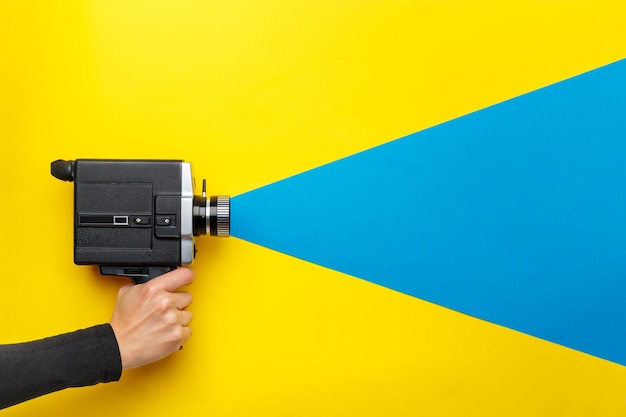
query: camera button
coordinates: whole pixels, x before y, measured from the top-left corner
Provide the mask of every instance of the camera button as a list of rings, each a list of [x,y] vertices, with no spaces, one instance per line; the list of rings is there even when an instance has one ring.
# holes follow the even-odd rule
[[[156,222],[157,226],[174,226],[175,224],[174,220],[174,216],[156,216]]]
[[[151,216],[132,216],[132,222],[137,226],[146,226],[150,225],[151,221]]]

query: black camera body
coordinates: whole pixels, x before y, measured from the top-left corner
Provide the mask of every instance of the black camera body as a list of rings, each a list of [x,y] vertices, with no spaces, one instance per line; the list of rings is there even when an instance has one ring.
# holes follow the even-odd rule
[[[195,195],[191,164],[180,160],[103,160],[79,159],[71,161],[58,160],[51,163],[51,174],[61,180],[74,182],[74,262],[79,265],[99,265],[102,275],[115,275],[131,277],[138,283],[146,281],[182,265],[191,264],[196,255],[195,237],[207,233],[214,236],[230,236],[230,200],[228,196],[213,196],[207,199],[204,179],[202,195]]]

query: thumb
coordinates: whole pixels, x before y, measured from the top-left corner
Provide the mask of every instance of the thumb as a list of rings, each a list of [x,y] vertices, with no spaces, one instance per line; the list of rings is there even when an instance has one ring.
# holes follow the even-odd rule
[[[150,281],[146,284],[170,292],[174,291],[181,287],[189,284],[193,281],[194,275],[193,271],[189,268],[185,267],[181,267],[160,276]]]
[[[134,284],[130,283],[128,283],[124,285],[118,290],[118,297],[120,297],[124,295],[134,287]]]

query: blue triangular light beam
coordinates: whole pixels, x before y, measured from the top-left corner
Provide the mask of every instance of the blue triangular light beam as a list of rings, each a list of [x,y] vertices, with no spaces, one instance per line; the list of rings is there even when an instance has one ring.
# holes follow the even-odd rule
[[[612,361],[626,365],[626,165],[626,59],[485,109],[303,173],[232,198],[233,236],[513,329]]]

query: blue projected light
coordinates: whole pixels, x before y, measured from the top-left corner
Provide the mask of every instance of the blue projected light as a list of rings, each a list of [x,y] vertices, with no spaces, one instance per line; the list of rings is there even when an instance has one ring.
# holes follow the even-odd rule
[[[626,364],[626,200],[626,59],[584,74],[241,195],[232,199],[233,236],[507,327],[622,364]]]

